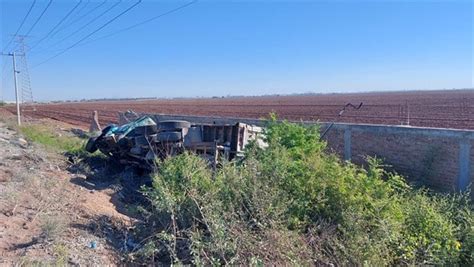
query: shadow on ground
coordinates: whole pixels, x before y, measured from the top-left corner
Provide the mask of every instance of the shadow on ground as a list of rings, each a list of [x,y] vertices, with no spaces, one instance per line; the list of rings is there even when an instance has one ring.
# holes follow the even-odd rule
[[[78,175],[72,178],[71,182],[87,189],[99,191],[108,189],[112,189],[114,193],[111,200],[119,212],[128,216],[132,215],[123,209],[123,204],[140,205],[148,203],[146,199],[141,193],[140,190],[142,186],[151,186],[151,177],[150,173],[131,166],[125,166],[112,159],[99,155],[86,156],[88,157],[69,159],[72,163],[68,169],[72,173]]]
[[[108,193],[111,197],[110,201],[118,212],[138,221],[142,221],[141,215],[135,207],[148,205],[148,200],[139,192],[142,186],[151,185],[151,178],[150,174],[141,170],[129,166],[125,166],[109,158],[97,155],[81,158],[73,158],[72,163],[68,169],[72,173],[76,175],[69,181],[90,191],[98,191],[109,190]],[[131,236],[130,227],[120,223],[105,215],[101,215],[91,220],[88,224],[75,224],[71,226],[88,232],[98,237],[104,238],[109,245],[118,251],[123,252],[129,252],[136,248],[137,244],[135,244]]]
[[[104,215],[99,216],[95,217],[86,224],[76,223],[70,225],[71,227],[88,232],[88,233],[101,239],[106,241],[107,244],[115,250],[119,252],[124,253],[130,251],[131,249],[129,244],[131,243],[129,236],[129,227],[112,219],[108,216]],[[100,246],[104,244],[92,244],[91,242],[90,246]]]

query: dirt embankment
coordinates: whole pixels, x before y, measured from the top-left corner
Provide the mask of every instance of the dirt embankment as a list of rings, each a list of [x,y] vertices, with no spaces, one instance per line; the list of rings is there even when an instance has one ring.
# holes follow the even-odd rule
[[[118,190],[113,181],[104,182],[87,179],[87,175],[97,170],[74,168],[65,156],[39,145],[26,141],[15,128],[1,120],[7,118],[7,114],[0,119],[0,265],[38,263],[58,265],[75,264],[92,266],[118,264],[122,261],[121,252],[123,251],[126,232],[133,219],[125,214],[126,208],[118,194]],[[62,128],[60,135],[72,135],[68,128]],[[31,123],[48,123],[43,120]]]

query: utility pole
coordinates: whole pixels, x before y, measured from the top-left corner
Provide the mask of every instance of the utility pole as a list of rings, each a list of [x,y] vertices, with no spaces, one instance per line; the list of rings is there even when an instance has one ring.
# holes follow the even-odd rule
[[[14,52],[10,53],[1,53],[1,55],[7,56],[11,56],[13,61],[13,69],[15,88],[16,103],[17,115],[17,122],[20,127],[21,124],[20,105],[20,102],[18,88],[17,73],[19,73],[19,72],[16,67],[16,58],[17,54]]]
[[[15,60],[16,55],[14,51],[11,55],[13,60],[13,71],[14,75],[15,91],[16,99],[17,117],[17,122],[19,126],[21,125],[20,110],[19,96],[18,87],[17,77],[17,73],[19,73],[16,68],[16,58]]]
[[[0,55],[12,57],[13,69],[15,92],[16,103],[17,117],[17,121],[18,125],[21,125],[21,116],[20,103],[22,104],[33,103],[33,97],[31,88],[31,84],[29,75],[27,62],[26,57],[26,51],[25,38],[29,36],[21,35],[13,35],[12,38],[16,38],[16,42],[19,49],[15,51],[8,53],[0,53]],[[12,49],[15,50],[16,46]]]

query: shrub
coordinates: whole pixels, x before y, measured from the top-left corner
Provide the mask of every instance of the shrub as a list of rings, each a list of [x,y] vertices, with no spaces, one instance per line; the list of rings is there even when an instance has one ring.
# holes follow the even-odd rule
[[[196,263],[209,264],[220,263],[232,264],[248,262],[252,258],[254,260],[271,257],[275,260],[280,257],[280,262],[287,262],[282,256],[300,253],[295,246],[303,250],[304,243],[302,238],[294,233],[287,231],[282,221],[283,210],[278,207],[278,194],[273,194],[272,189],[265,180],[259,179],[254,170],[259,167],[257,161],[247,161],[245,165],[238,166],[233,163],[225,163],[217,173],[213,174],[204,160],[196,156],[188,154],[184,154],[164,161],[153,181],[153,188],[144,188],[145,195],[150,199],[153,208],[148,218],[148,223],[157,225],[159,232],[145,247],[148,255],[167,255],[169,262]],[[255,246],[268,246],[267,250],[255,251]]]
[[[187,153],[165,160],[153,178],[153,186],[142,190],[151,203],[150,207],[143,209],[146,219],[138,234],[144,241],[140,250],[132,255],[145,259],[160,259],[165,263],[224,264],[296,264],[300,265],[321,264],[353,265],[426,264],[473,264],[473,222],[472,207],[467,196],[434,194],[424,190],[412,189],[401,176],[385,171],[379,160],[369,159],[367,169],[339,160],[336,156],[326,152],[326,143],[319,141],[318,127],[307,127],[286,122],[278,123],[273,119],[269,123],[266,134],[269,147],[261,150],[255,145],[249,146],[244,160],[239,162],[225,162],[220,169],[213,173],[205,160]]]
[[[403,239],[400,240],[399,245],[401,257],[401,261],[411,264],[421,263],[426,264],[451,264],[456,263],[459,253],[460,244],[455,235],[456,227],[450,218],[440,210],[440,206],[437,198],[428,197],[425,192],[416,192],[406,198],[404,225],[402,232]]]

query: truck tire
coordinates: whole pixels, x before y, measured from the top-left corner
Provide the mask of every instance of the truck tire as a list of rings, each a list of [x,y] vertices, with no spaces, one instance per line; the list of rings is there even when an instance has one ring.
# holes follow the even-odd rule
[[[140,126],[133,129],[130,134],[136,136],[143,135],[147,135],[156,134],[158,130],[157,129],[157,125],[147,125],[145,126]]]
[[[173,131],[171,132],[162,132],[158,133],[157,137],[157,141],[162,142],[175,142],[180,141],[183,139],[182,132],[178,131]]]
[[[86,142],[85,150],[90,153],[94,153],[98,149],[96,143],[97,137],[93,137],[89,138],[89,139],[87,143]]]
[[[111,124],[107,126],[102,130],[102,134],[100,135],[104,136],[111,128],[116,127],[118,126],[114,124]]]
[[[161,131],[174,131],[179,130],[185,128],[189,128],[191,127],[191,123],[187,121],[174,120],[170,120],[168,121],[162,121],[158,123],[158,130]]]

